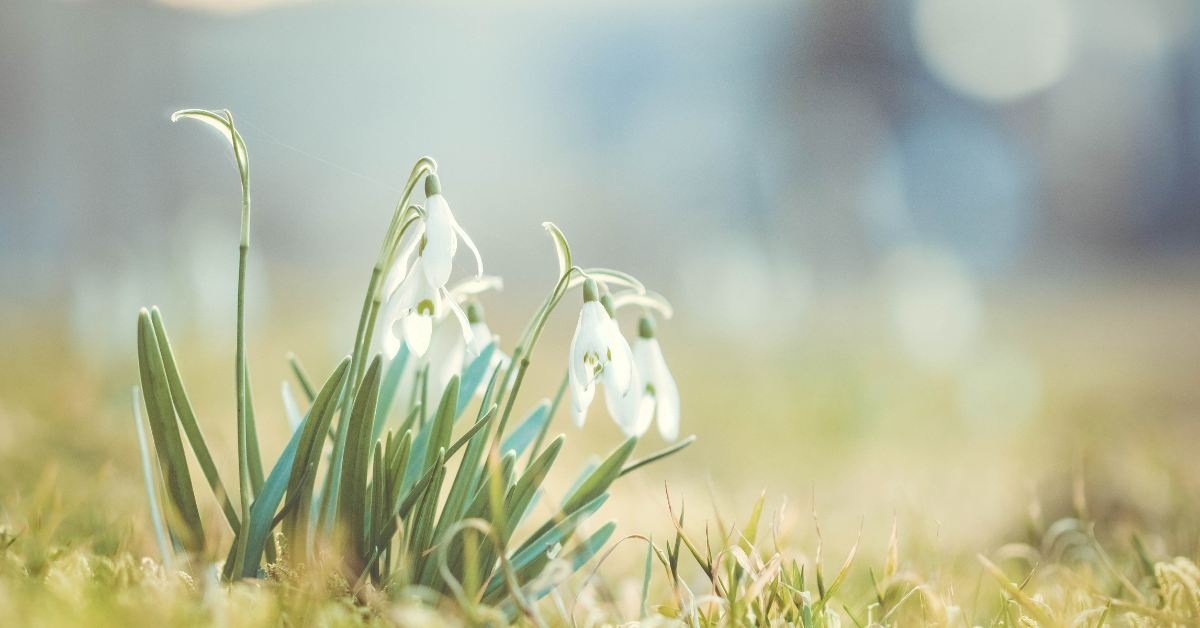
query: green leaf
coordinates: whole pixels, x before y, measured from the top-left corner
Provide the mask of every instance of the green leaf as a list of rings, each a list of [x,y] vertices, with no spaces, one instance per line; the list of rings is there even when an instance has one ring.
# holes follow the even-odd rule
[[[476,478],[479,472],[479,463],[486,447],[489,433],[487,426],[497,413],[497,407],[493,404],[490,410],[476,422],[477,431],[470,439],[443,507],[434,535],[434,539],[442,539],[451,526],[460,521],[468,499],[472,496]],[[462,543],[461,537],[455,537],[454,543]]]
[[[678,443],[660,451],[630,463],[621,470],[620,477],[647,465],[675,454],[689,446],[696,441],[696,435],[692,435]]]
[[[541,572],[549,561],[548,552],[557,544],[572,535],[580,523],[590,517],[607,501],[609,494],[605,492],[591,502],[557,523],[547,531],[536,537],[532,537],[523,545],[523,549],[514,554],[510,562],[517,573],[519,582],[526,582]],[[496,573],[489,583],[485,595],[485,599],[499,594],[500,590],[504,583],[502,574]]]
[[[139,314],[138,329],[138,352],[143,394],[146,404],[153,437],[163,477],[167,499],[165,505],[168,523],[177,525],[172,531],[179,537],[188,551],[200,551],[204,542],[203,529],[191,482],[190,475],[160,350],[148,310],[142,308]]]
[[[599,465],[601,461],[599,456],[593,454],[585,460],[583,467],[570,487],[564,494],[560,504],[560,508],[568,502],[595,470]]]
[[[445,463],[445,451],[440,449],[432,459],[430,471],[434,473],[433,479],[425,490],[409,524],[411,532],[409,539],[408,556],[411,563],[411,574],[421,575],[427,559],[426,553],[432,544],[436,515],[436,510],[441,488],[446,472]]]
[[[312,404],[316,397],[317,392],[313,385],[311,380],[299,359],[294,353],[288,352],[286,358],[304,393],[310,405]]]
[[[471,399],[478,390],[491,366],[491,360],[496,348],[495,343],[489,343],[462,373],[455,415],[455,421],[463,414]]]
[[[148,447],[140,406],[140,392],[139,387],[133,386],[133,407],[142,464],[143,473],[148,499],[149,508],[162,562],[166,570],[170,573],[172,560],[159,508],[153,479],[152,464]]]
[[[501,447],[501,452],[514,451],[519,458],[542,430],[548,419],[551,403],[550,399],[542,399],[529,411],[520,424],[504,441]]]
[[[150,311],[151,320],[161,356],[165,374],[174,408],[198,462],[216,498],[223,501],[222,508],[224,515],[232,530],[240,530],[240,523],[236,508],[230,499],[229,493],[221,479],[187,396],[158,307],[152,307]]]
[[[337,400],[345,384],[350,364],[350,357],[345,357],[327,380],[310,407],[298,444],[295,458],[299,464],[293,464],[287,486],[288,500],[297,499],[297,506],[284,520],[284,532],[294,553],[292,559],[296,563],[307,561],[309,514],[314,503],[313,492],[324,445],[333,416],[337,409]]]
[[[569,246],[565,237],[559,228],[551,222],[544,222],[543,227],[549,231],[555,243],[559,266],[559,276],[564,276],[572,266],[571,252]]]
[[[257,577],[261,557],[274,520],[275,512],[284,496],[295,458],[303,433],[303,419],[300,428],[296,430],[265,481],[257,499],[251,504],[249,531],[247,538],[246,554],[242,577],[247,578]]]
[[[346,433],[342,470],[338,495],[336,524],[347,545],[345,559],[354,573],[362,572],[367,550],[364,527],[366,508],[366,489],[371,451],[371,431],[376,410],[381,376],[381,355],[376,355],[366,372],[353,404]]]
[[[526,509],[544,480],[555,460],[565,440],[565,436],[561,435],[552,441],[508,493],[505,499],[505,527],[503,531],[503,538],[506,545],[509,541]]]
[[[413,451],[408,464],[406,482],[413,481],[432,466],[434,457],[439,449],[443,449],[449,446],[455,418],[457,414],[457,400],[459,392],[459,376],[453,376],[446,388],[434,419],[419,431],[413,443]],[[405,486],[402,492],[406,492],[409,487]]]
[[[372,434],[372,439],[378,439],[385,425],[410,353],[406,343],[401,343],[400,349],[391,361],[381,384]]]
[[[609,486],[619,477],[620,471],[638,442],[638,437],[630,437],[594,470],[572,495],[564,501],[559,515],[547,522],[532,535],[531,539],[539,536],[552,527],[556,519],[564,518],[608,490]],[[526,541],[517,551],[524,549],[530,541]]]
[[[281,382],[281,392],[285,413],[289,426],[290,432],[294,433],[299,429],[305,415],[300,410],[290,386],[288,382],[285,380]]]
[[[574,548],[561,559],[568,563],[568,576],[577,572],[600,551],[612,536],[616,526],[616,521],[610,521],[593,534],[584,542]],[[532,602],[546,596],[562,582],[550,582],[526,594]],[[511,619],[515,618],[516,607],[510,596],[501,606],[501,610]]]

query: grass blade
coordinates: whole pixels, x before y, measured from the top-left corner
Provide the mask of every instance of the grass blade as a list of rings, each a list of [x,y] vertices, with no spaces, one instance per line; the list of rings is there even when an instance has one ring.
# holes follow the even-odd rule
[[[164,483],[168,522],[178,523],[178,529],[170,530],[179,537],[187,551],[200,551],[204,541],[203,529],[195,498],[184,450],[161,354],[148,310],[142,308],[139,314],[138,331],[139,366],[144,397]]]
[[[173,570],[165,532],[155,490],[151,461],[140,406],[139,388],[135,385],[132,390],[134,415],[142,463],[143,474],[147,492],[149,509],[164,569],[170,574]]]
[[[229,493],[221,479],[189,400],[177,366],[159,309],[153,306],[150,311],[151,321],[158,344],[173,405],[196,458],[216,498],[222,502],[222,510],[232,530],[240,530],[240,521],[235,507],[230,499]]]
[[[353,405],[346,432],[343,466],[336,504],[337,512],[336,528],[346,544],[343,557],[351,573],[361,573],[365,566],[366,547],[364,525],[366,509],[366,490],[371,451],[370,436],[376,409],[381,378],[381,355],[376,355],[366,372]]]

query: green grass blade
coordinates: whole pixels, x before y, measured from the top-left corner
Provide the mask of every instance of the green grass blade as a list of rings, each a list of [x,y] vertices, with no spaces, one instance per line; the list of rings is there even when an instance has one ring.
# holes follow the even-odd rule
[[[461,520],[468,499],[473,493],[476,478],[479,472],[479,464],[489,436],[488,426],[497,413],[497,408],[494,404],[488,413],[484,415],[476,422],[475,431],[470,439],[442,509],[434,535],[434,539],[441,539],[451,526]]]
[[[630,463],[621,470],[619,477],[623,476],[647,465],[675,454],[686,448],[696,441],[696,436],[692,435],[676,444],[660,451]]]
[[[367,547],[364,536],[364,525],[366,509],[366,487],[371,451],[370,436],[377,403],[381,376],[381,356],[377,355],[372,361],[365,374],[355,399],[347,427],[340,487],[336,496],[337,519],[336,525],[347,545],[343,557],[354,574],[362,571]]]
[[[171,558],[154,485],[152,466],[140,405],[141,401],[138,387],[134,386],[132,390],[134,415],[142,463],[143,474],[147,492],[149,509],[164,569],[169,573],[173,571]]]
[[[571,550],[562,559],[568,564],[567,576],[572,575],[577,572],[601,550],[612,536],[616,526],[616,521],[609,521],[585,541]],[[536,601],[547,595],[562,582],[550,582],[535,590],[526,592],[528,597],[531,601]],[[511,619],[515,616],[516,608],[510,596],[499,608]]]
[[[245,376],[246,430],[247,457],[249,464],[249,477],[253,496],[257,499],[265,479],[261,453],[259,445],[248,364],[242,369]]]
[[[231,501],[229,493],[221,479],[187,395],[159,309],[153,306],[150,311],[150,317],[163,362],[164,370],[174,408],[197,460],[216,498],[221,502],[223,513],[232,530],[240,530],[240,523],[236,508]]]
[[[542,399],[529,411],[518,426],[503,442],[501,446],[501,452],[514,451],[519,458],[533,441],[543,430],[548,422],[551,403],[550,399]]]
[[[174,523],[177,518],[179,529],[172,530],[182,541],[186,550],[199,552],[204,542],[203,527],[196,502],[178,423],[176,418],[161,354],[148,310],[142,308],[139,314],[138,337],[139,366],[144,397],[164,483],[168,521]]]
[[[455,415],[455,421],[462,415],[471,399],[478,390],[487,374],[491,364],[491,360],[496,348],[494,343],[489,343],[462,373]]]
[[[393,404],[397,390],[410,354],[406,343],[402,343],[396,355],[389,364],[380,387],[379,399],[377,404],[372,433],[372,440],[378,439],[387,422],[387,417]]]
[[[317,392],[311,380],[299,359],[294,353],[288,352],[286,358],[309,403],[312,404],[316,397]]]
[[[448,448],[455,419],[457,415],[457,401],[459,394],[459,378],[455,375],[447,385],[435,417],[428,425],[423,426],[417,434],[413,444],[413,451],[410,457],[406,474],[406,482],[411,482],[428,471],[431,467],[438,450]],[[401,493],[407,492],[411,486],[406,484]]]
[[[544,450],[508,493],[505,500],[505,526],[502,537],[506,545],[514,532],[519,522],[551,468],[565,440],[565,436],[560,435]]]
[[[253,578],[257,575],[262,554],[274,523],[275,513],[284,497],[295,459],[303,433],[303,420],[300,428],[294,432],[283,452],[266,479],[258,496],[251,506],[246,552],[242,575],[243,578]]]
[[[320,503],[312,498],[317,472],[330,423],[337,408],[337,400],[346,380],[351,360],[347,357],[337,366],[313,401],[302,429],[296,452],[296,459],[300,464],[293,464],[287,486],[288,500],[297,499],[297,507],[285,518],[283,528],[293,552],[292,561],[298,563],[307,561],[309,514],[313,504]]]
[[[304,414],[300,410],[290,386],[286,380],[281,383],[281,392],[285,413],[289,426],[290,433],[294,433],[299,429],[304,418]]]

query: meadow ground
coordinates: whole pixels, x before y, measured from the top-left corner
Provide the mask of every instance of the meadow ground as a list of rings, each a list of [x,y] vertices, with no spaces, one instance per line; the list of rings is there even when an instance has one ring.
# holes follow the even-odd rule
[[[663,553],[648,558],[644,539],[621,541],[584,587],[595,560],[540,603],[538,615],[549,625],[662,622],[818,625],[1074,626],[1200,624],[1200,573],[1194,566],[1200,532],[1200,490],[1196,457],[1200,328],[1193,323],[1200,295],[1183,274],[1154,273],[1062,289],[997,290],[987,296],[990,341],[1022,348],[1037,366],[1036,409],[1020,420],[984,411],[964,420],[964,374],[916,368],[894,347],[871,292],[818,302],[805,316],[799,332],[780,346],[748,346],[711,337],[685,318],[661,335],[684,400],[683,434],[697,434],[698,443],[679,455],[619,481],[595,521],[619,520],[611,545],[629,535],[647,535]],[[450,598],[420,600],[420,591],[350,591],[340,577],[296,578],[281,569],[264,581],[225,587],[209,583],[201,559],[182,574],[163,571],[150,525],[128,398],[138,373],[132,353],[88,354],[71,338],[62,308],[5,305],[0,336],[0,545],[0,624],[17,626],[218,625],[456,625],[488,620],[486,611],[466,612]],[[236,477],[229,342],[216,342],[182,329],[176,346],[194,404],[223,474]],[[316,314],[252,332],[250,343],[265,458],[274,459],[288,437],[277,384],[289,375],[283,353],[330,326],[327,316]],[[566,467],[612,449],[622,439],[598,409],[581,434],[561,415],[550,431],[567,433]],[[232,536],[211,496],[197,489],[215,548],[227,547]],[[1021,390],[1005,386],[1005,373],[984,372],[982,399],[1004,409]],[[551,396],[562,373],[533,369],[523,399]],[[679,545],[666,500],[666,490],[698,555]],[[568,331],[566,322],[548,332],[545,352],[565,348]],[[331,370],[337,355],[303,356],[314,372]],[[653,434],[640,444],[635,457],[664,446]],[[549,478],[547,495],[563,493],[570,478]],[[300,297],[285,290],[271,298],[279,310]],[[500,312],[493,326],[503,336],[509,326]],[[751,514],[765,486],[761,517]],[[844,579],[837,576],[855,547]]]

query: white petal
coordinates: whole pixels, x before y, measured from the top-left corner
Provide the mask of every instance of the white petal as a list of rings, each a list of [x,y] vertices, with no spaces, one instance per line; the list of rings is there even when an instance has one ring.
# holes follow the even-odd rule
[[[582,390],[587,388],[590,381],[588,374],[591,370],[583,360],[586,350],[585,344],[586,338],[584,331],[584,320],[587,312],[586,307],[581,312],[578,320],[576,329],[569,347],[569,369],[571,385],[574,389],[576,385]]]
[[[680,418],[680,400],[677,386],[665,362],[657,339],[647,339],[639,338],[635,343],[634,352],[636,365],[641,373],[646,373],[646,383],[653,386],[655,401],[655,415],[657,419],[659,432],[667,440],[674,440],[678,437]]]
[[[606,405],[608,412],[626,436],[641,436],[649,425],[648,421],[643,428],[639,420],[640,400],[641,396],[638,390],[631,390],[627,395],[622,395],[616,378],[610,369],[606,369],[603,375]],[[635,372],[631,377],[636,383],[640,380]]]
[[[410,227],[411,233],[408,237],[408,241],[403,245],[397,258],[385,280],[383,294],[388,299],[407,275],[405,270],[408,266],[408,262],[420,241],[424,231],[424,225],[419,222]]]
[[[446,284],[452,269],[455,240],[452,217],[448,205],[440,194],[428,198],[426,204],[426,245],[422,255],[425,260],[424,270],[429,282],[436,287],[442,287]]]
[[[460,226],[451,213],[450,217],[454,230],[461,236],[468,247],[474,254],[477,264],[477,273],[476,278],[481,278],[483,275],[483,265],[481,256],[476,246],[468,234]]]
[[[400,322],[405,343],[416,356],[424,356],[429,346],[432,332],[432,317],[427,315],[418,315],[413,312],[401,317]]]
[[[464,343],[470,355],[478,356],[481,349],[479,343],[465,314],[459,306],[450,295],[448,291],[443,287],[441,291],[445,301],[457,320]]]
[[[443,318],[432,333],[432,338],[425,356],[430,366],[428,387],[426,392],[428,400],[440,400],[447,384],[454,375],[460,375],[466,346],[465,342],[457,328],[457,322],[450,318]]]
[[[634,368],[631,349],[622,334],[616,321],[610,318],[607,325],[609,346],[611,350],[611,362],[605,369],[611,371],[614,381],[618,385],[622,396],[626,396],[629,392],[631,387]]]
[[[572,418],[577,427],[582,428],[586,419],[587,409],[593,399],[595,388],[584,389],[576,374],[574,366],[577,362],[582,362],[581,358],[577,359],[576,343],[572,342],[569,352],[569,359],[572,366],[569,369],[569,386],[571,394]]]

